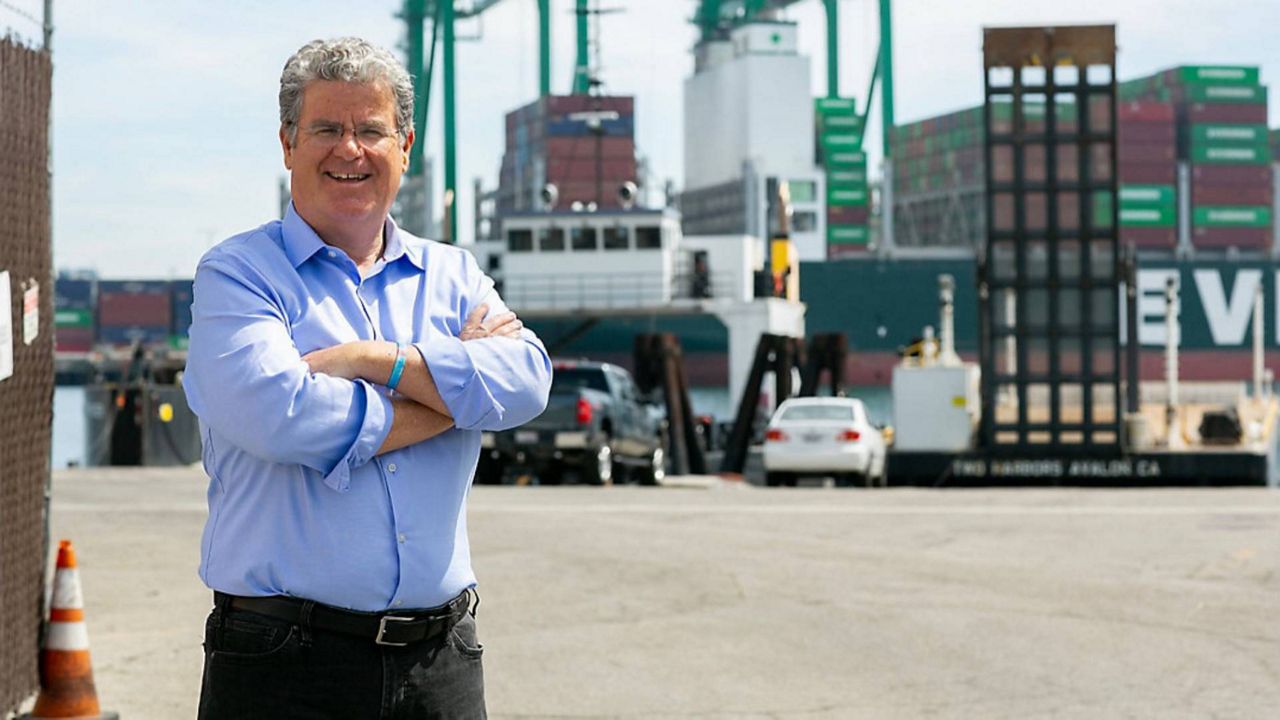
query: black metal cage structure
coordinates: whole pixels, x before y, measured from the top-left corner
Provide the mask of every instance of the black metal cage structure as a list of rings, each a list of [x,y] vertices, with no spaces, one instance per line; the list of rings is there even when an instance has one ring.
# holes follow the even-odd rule
[[[1122,416],[1119,292],[1121,278],[1117,232],[1115,26],[1070,26],[984,29],[984,100],[987,208],[986,245],[979,264],[980,342],[983,408],[981,443],[991,453],[1042,451],[1056,455],[1120,453]]]
[[[49,217],[48,126],[51,84],[50,55],[7,38],[0,38],[0,213],[0,272],[8,273],[10,297],[6,298],[12,336],[4,339],[12,352],[12,375],[0,380],[0,716],[11,710],[36,689],[46,548],[45,493],[49,473],[53,388],[53,288]]]

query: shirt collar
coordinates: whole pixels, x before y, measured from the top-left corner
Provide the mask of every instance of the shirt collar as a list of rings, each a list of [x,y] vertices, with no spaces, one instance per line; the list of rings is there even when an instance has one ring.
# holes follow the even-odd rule
[[[294,204],[290,202],[282,222],[282,234],[285,252],[295,269],[327,246],[314,230],[296,211]],[[405,255],[418,269],[425,269],[423,248],[406,244],[403,234],[389,215],[383,228],[386,245],[383,255],[384,263],[390,263]]]

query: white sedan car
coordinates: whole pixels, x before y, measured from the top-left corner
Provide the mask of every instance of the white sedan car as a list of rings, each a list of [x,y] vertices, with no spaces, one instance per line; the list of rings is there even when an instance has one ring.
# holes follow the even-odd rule
[[[863,485],[884,485],[886,468],[886,447],[881,431],[869,421],[864,405],[860,400],[840,397],[789,398],[777,408],[767,427],[763,455],[767,486],[795,485],[797,476],[834,476],[837,486]]]

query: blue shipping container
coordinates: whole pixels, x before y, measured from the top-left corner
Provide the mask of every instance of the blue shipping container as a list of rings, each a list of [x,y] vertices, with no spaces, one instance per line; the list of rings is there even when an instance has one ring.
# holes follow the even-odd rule
[[[94,307],[94,280],[82,279],[58,278],[54,284],[55,307],[61,309],[90,309]]]
[[[171,282],[172,324],[171,334],[186,337],[191,323],[191,311],[193,280],[176,280]]]

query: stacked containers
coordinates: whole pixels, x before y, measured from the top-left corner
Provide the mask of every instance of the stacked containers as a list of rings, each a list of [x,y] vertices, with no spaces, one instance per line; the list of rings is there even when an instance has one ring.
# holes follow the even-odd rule
[[[951,246],[971,246],[986,233],[981,221],[984,216],[985,181],[983,107],[976,107],[896,127],[893,136],[894,167],[895,241],[898,245]]]
[[[1234,248],[1260,250],[1270,247],[1272,216],[1272,185],[1271,156],[1267,135],[1267,87],[1260,85],[1257,67],[1229,66],[1181,66],[1120,85],[1121,98],[1168,101],[1174,105],[1178,126],[1178,157],[1191,165],[1192,243],[1198,248]]]
[[[55,308],[55,347],[57,352],[70,353],[84,353],[92,351],[95,339],[94,326],[94,281],[90,279],[82,279],[59,277],[54,282]]]
[[[827,217],[826,221],[828,257],[833,258],[865,251],[869,241],[869,197],[865,154],[861,150],[863,122],[856,110],[854,98],[817,98],[815,102],[816,143],[815,152],[817,162],[825,168]]]
[[[618,192],[622,185],[637,180],[634,135],[634,98],[627,96],[600,96],[572,95],[541,98],[506,115],[506,149],[500,174],[498,205],[500,211],[530,211],[542,208],[539,196],[545,183],[555,184],[558,191],[558,207],[566,207],[575,202],[595,202],[602,208],[622,206]],[[613,113],[616,117],[594,121],[582,115],[596,113]]]
[[[1117,108],[1118,128],[1118,163],[1120,240],[1122,244],[1147,249],[1175,249],[1177,242],[1177,138],[1174,107],[1171,103],[1158,101],[1129,101],[1120,103]]]
[[[148,345],[163,345],[168,342],[172,328],[172,303],[170,282],[164,281],[100,281],[98,291],[99,341],[108,346],[123,346],[138,342]]]

